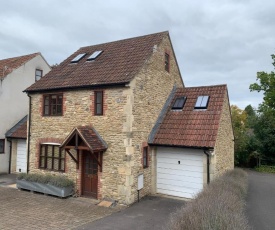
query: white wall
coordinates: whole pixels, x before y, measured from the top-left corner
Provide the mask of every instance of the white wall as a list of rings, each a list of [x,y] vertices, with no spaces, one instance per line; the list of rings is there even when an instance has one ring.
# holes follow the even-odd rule
[[[11,128],[28,113],[29,107],[29,99],[26,93],[21,92],[35,82],[35,69],[39,69],[43,70],[43,76],[50,71],[50,67],[40,55],[38,55],[20,67],[14,70],[1,81],[0,82],[0,139],[5,139],[5,133]],[[7,173],[9,168],[10,143],[6,141],[5,146],[5,153],[0,155],[0,173]]]

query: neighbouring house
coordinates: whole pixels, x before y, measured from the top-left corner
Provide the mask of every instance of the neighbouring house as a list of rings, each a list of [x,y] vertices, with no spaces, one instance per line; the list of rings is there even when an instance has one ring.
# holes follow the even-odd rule
[[[11,172],[11,152],[14,151],[17,153],[15,142],[18,142],[19,151],[21,155],[24,148],[25,150],[25,166],[26,164],[26,139],[5,138],[5,134],[24,117],[28,114],[29,102],[27,95],[23,91],[27,87],[40,79],[45,74],[49,72],[51,68],[40,53],[35,53],[27,55],[0,60],[0,105],[1,109],[0,118],[1,122],[0,127],[0,173],[6,173]],[[12,172],[20,171],[18,167],[18,170],[13,170]],[[11,144],[12,140],[14,144]],[[16,159],[16,154],[14,156]],[[11,146],[14,145],[14,148]],[[14,168],[16,168],[15,164]]]
[[[110,199],[127,204],[133,203],[140,197],[156,192],[169,193],[157,189],[158,179],[158,161],[161,149],[159,144],[175,148],[179,145],[169,136],[170,144],[159,143],[158,135],[162,136],[161,131],[165,129],[161,124],[167,118],[169,103],[176,91],[187,97],[186,106],[189,102],[184,86],[168,31],[154,34],[81,48],[70,56],[39,81],[25,89],[30,99],[31,110],[29,122],[30,133],[29,140],[29,154],[28,171],[33,172],[63,174],[75,181],[77,194],[84,196],[100,199]],[[197,144],[189,153],[187,146],[182,145],[178,146],[186,149],[177,154],[172,148],[171,155],[179,156],[193,153],[197,156],[199,148],[202,156],[203,166],[201,174],[204,179],[207,168],[204,162],[208,153],[212,175],[233,167],[233,162],[227,162],[228,155],[233,154],[233,150],[229,150],[223,155],[217,151],[223,147],[217,147],[219,133],[216,138],[210,145],[202,146]],[[224,98],[219,95],[219,106],[215,111],[220,114],[228,112],[228,101],[226,87],[222,86]],[[223,132],[221,122],[217,117],[215,132]],[[214,93],[209,96],[209,108],[215,107],[215,103],[211,101],[215,98]],[[227,123],[231,124],[230,114],[226,114]],[[231,148],[233,135],[228,143],[223,143]],[[173,128],[179,125],[173,120]],[[178,139],[176,129],[173,138]],[[184,197],[184,194],[170,194]],[[200,96],[208,96],[202,91]],[[203,180],[202,184],[208,183]]]

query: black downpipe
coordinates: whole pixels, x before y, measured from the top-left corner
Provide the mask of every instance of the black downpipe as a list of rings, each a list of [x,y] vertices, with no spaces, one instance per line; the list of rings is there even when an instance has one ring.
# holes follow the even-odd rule
[[[209,152],[206,151],[208,150],[204,150],[205,155],[206,153],[207,159],[207,184],[211,183],[210,182],[210,156]]]
[[[11,174],[11,168],[12,154],[12,141],[7,139],[7,140],[10,144],[9,157],[9,169],[8,173]]]
[[[27,173],[29,173],[29,165],[30,149],[30,139],[31,133],[30,135],[31,121],[31,97],[28,93],[29,101],[29,110],[28,119],[29,117],[28,126],[28,145],[27,149],[28,147],[27,152]]]

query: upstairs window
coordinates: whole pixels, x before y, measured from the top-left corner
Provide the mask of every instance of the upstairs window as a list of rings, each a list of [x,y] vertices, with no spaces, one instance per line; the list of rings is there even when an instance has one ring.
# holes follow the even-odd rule
[[[170,70],[170,57],[168,53],[165,53],[165,69],[168,73]]]
[[[64,149],[62,152],[61,149],[60,150],[59,145],[54,145],[42,144],[40,148],[39,167],[39,168],[54,171],[59,171],[64,172],[65,170],[65,153]]]
[[[149,166],[148,157],[148,146],[144,146],[146,147],[143,147],[143,161],[142,159],[143,164],[143,168],[145,168]]]
[[[43,74],[43,71],[39,69],[36,69],[35,72],[35,81],[36,81],[40,80]]]
[[[103,91],[95,91],[94,100],[95,115],[103,115]]]
[[[209,96],[198,96],[196,103],[194,108],[197,109],[207,109],[207,108],[209,101]]]
[[[5,139],[0,139],[0,154],[3,154],[5,151]]]
[[[62,116],[63,114],[63,95],[61,94],[51,94],[49,95],[44,95],[44,106],[43,115],[46,116]]]
[[[185,97],[179,97],[181,98],[177,98],[174,103],[172,109],[175,110],[179,110],[183,109],[185,103],[187,98]]]

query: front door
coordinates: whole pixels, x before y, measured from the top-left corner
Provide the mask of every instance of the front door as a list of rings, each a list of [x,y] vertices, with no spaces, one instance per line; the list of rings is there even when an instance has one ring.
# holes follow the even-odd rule
[[[82,188],[82,195],[85,196],[92,197],[96,199],[97,199],[98,178],[98,164],[96,160],[89,151],[84,151],[83,154],[83,169],[82,183],[83,181]],[[94,153],[96,157],[98,157],[98,153]]]

